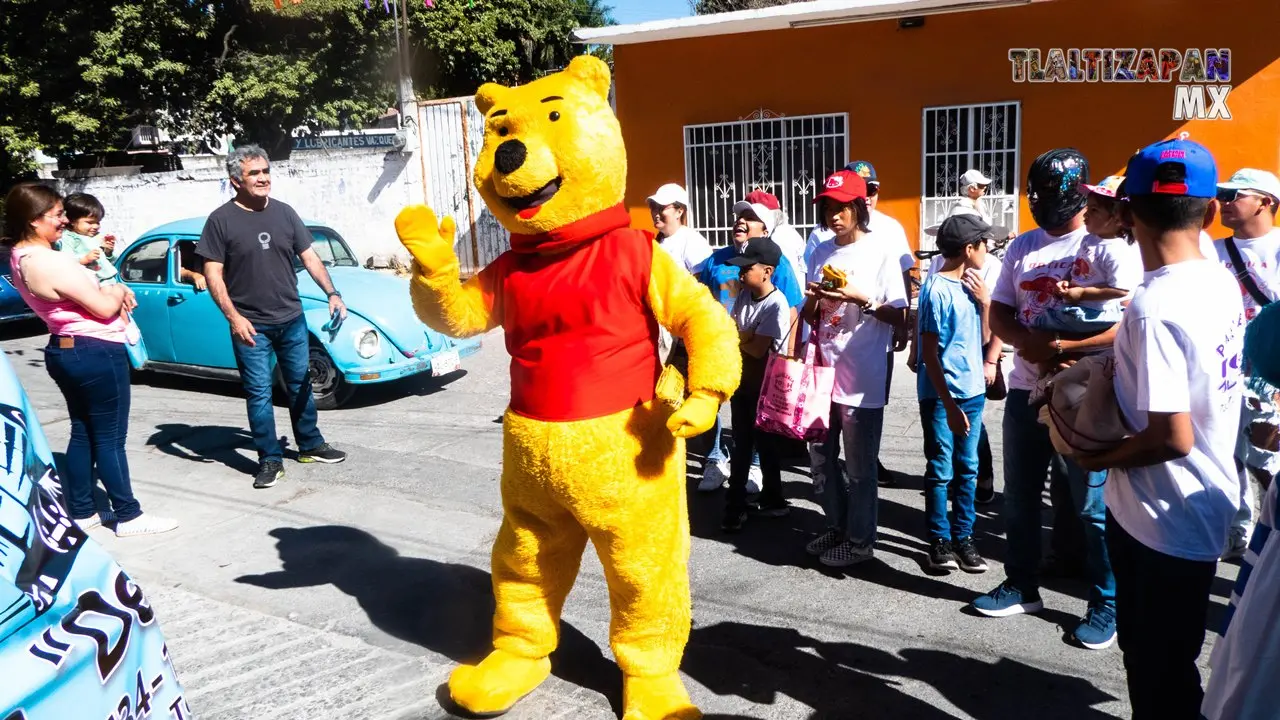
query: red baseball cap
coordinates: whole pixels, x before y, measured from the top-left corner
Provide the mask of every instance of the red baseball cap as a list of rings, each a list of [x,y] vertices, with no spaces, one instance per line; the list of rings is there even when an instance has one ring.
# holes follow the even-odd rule
[[[780,209],[780,204],[777,198],[773,195],[767,192],[760,190],[754,190],[746,195],[745,200],[749,203],[762,205],[771,210],[776,210]]]
[[[854,172],[846,170],[840,170],[829,176],[824,185],[824,189],[815,198],[813,202],[817,204],[823,197],[828,197],[839,202],[850,202],[858,198],[867,199],[867,188],[865,179],[860,175]]]

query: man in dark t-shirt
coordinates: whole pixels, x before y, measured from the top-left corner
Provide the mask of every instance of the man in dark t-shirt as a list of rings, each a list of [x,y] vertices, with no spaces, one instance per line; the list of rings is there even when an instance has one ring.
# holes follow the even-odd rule
[[[257,145],[239,147],[228,157],[227,169],[237,196],[209,215],[196,251],[204,260],[204,273],[209,291],[229,322],[237,364],[247,396],[249,424],[261,462],[253,484],[257,488],[271,487],[283,476],[283,451],[276,432],[271,396],[272,386],[271,357],[274,353],[288,393],[290,416],[301,462],[339,463],[345,459],[345,453],[330,446],[319,432],[309,370],[309,336],[298,291],[293,259],[297,257],[329,299],[329,310],[345,319],[347,311],[320,258],[312,248],[312,236],[296,212],[287,204],[269,198],[271,182],[268,157]]]

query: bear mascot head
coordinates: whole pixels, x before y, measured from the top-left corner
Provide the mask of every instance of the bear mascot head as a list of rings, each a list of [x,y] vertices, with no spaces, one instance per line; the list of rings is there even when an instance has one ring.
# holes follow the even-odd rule
[[[494,650],[479,663],[458,667],[448,680],[451,700],[473,714],[489,715],[506,711],[545,680],[558,639],[561,607],[575,579],[588,539],[601,557],[611,601],[610,643],[622,671],[624,720],[688,720],[702,716],[689,697],[678,671],[690,627],[691,605],[687,565],[690,545],[685,489],[684,440],[712,428],[718,409],[736,390],[742,367],[735,324],[711,293],[642,231],[631,228],[624,200],[627,160],[621,130],[608,101],[610,78],[606,64],[582,55],[562,71],[515,88],[486,83],[475,99],[485,118],[485,139],[473,178],[489,210],[511,234],[511,249],[464,283],[453,248],[455,226],[421,205],[404,209],[395,222],[399,236],[415,260],[410,299],[423,323],[458,338],[500,328],[511,360],[511,400],[503,421],[504,455],[501,485],[505,515],[493,548]],[[658,361],[659,326],[685,342],[688,378]]]

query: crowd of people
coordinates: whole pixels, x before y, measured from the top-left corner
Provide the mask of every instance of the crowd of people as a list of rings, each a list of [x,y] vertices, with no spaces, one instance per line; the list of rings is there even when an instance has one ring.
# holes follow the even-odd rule
[[[665,185],[648,199],[661,247],[705,284],[737,322],[744,370],[741,386],[730,402],[734,443],[730,452],[718,422],[698,487],[707,493],[728,485],[722,531],[737,533],[752,516],[777,517],[789,513],[780,478],[784,442],[755,423],[769,354],[801,358],[811,342],[835,376],[826,441],[811,444],[809,471],[828,526],[804,548],[826,566],[847,567],[874,558],[881,465],[878,457],[895,349],[909,347],[923,433],[927,565],[936,571],[989,569],[973,539],[975,504],[994,497],[991,450],[982,415],[988,399],[1003,400],[1005,579],[970,604],[973,611],[993,619],[1041,611],[1040,576],[1075,561],[1091,586],[1085,611],[1070,636],[1081,647],[1101,651],[1120,639],[1135,718],[1200,718],[1244,716],[1277,700],[1265,681],[1276,654],[1237,626],[1214,656],[1235,659],[1231,671],[1216,671],[1207,701],[1196,664],[1205,635],[1210,589],[1219,559],[1256,562],[1270,526],[1280,438],[1276,389],[1243,358],[1245,326],[1280,295],[1280,231],[1275,227],[1280,181],[1269,172],[1244,168],[1222,183],[1209,150],[1185,138],[1153,144],[1131,158],[1125,173],[1090,185],[1088,159],[1072,148],[1050,150],[1032,162],[1027,180],[1029,206],[1038,227],[1014,238],[1001,259],[990,251],[1013,233],[995,226],[981,200],[991,181],[976,169],[961,176],[964,195],[941,225],[931,228],[938,250],[913,255],[900,225],[874,208],[880,185],[871,164],[861,160],[831,174],[815,198],[818,225],[799,254],[776,197],[757,189],[735,204],[732,243],[715,251],[691,226],[688,197],[679,185]],[[1070,392],[1111,408],[1122,431],[1098,444],[1062,447],[1063,434],[1046,415]],[[1050,477],[1057,535],[1077,536],[1078,556],[1041,561],[1041,496]],[[1103,367],[1110,382],[1081,384],[1068,369],[1080,363]],[[917,295],[910,278],[918,257],[931,261]],[[1219,215],[1233,236],[1215,241],[1205,232]],[[1269,626],[1266,598],[1252,603],[1253,622]],[[680,341],[668,337],[669,361],[679,363]],[[1253,533],[1261,496],[1267,511]]]

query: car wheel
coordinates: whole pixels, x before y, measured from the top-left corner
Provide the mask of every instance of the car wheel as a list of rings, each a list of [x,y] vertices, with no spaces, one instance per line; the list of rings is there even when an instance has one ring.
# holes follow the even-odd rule
[[[333,410],[344,404],[354,392],[355,388],[345,381],[342,374],[334,364],[328,353],[322,346],[312,343],[309,349],[309,366],[315,406],[319,410]]]

